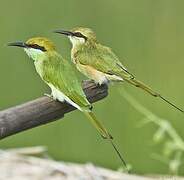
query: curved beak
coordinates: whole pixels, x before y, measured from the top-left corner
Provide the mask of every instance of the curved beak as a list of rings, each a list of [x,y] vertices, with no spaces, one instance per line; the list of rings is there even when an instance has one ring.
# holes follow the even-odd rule
[[[27,44],[23,42],[14,42],[6,44],[9,46],[13,46],[25,48],[27,47]]]
[[[56,30],[52,32],[62,34],[64,35],[69,36],[74,36],[74,33],[70,31],[62,30]]]

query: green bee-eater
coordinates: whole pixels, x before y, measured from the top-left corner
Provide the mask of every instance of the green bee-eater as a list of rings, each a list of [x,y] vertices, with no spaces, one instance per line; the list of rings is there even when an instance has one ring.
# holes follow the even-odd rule
[[[182,112],[184,112],[184,111],[169,101],[158,93],[154,91],[149,87],[140,81],[135,79],[135,77],[123,66],[118,57],[114,54],[110,48],[103,45],[98,42],[95,34],[92,30],[88,28],[79,27],[71,30],[72,31],[59,30],[53,31],[56,33],[64,34],[64,35],[68,36],[73,46],[71,51],[71,55],[73,63],[74,63],[79,71],[91,79],[93,79],[96,83],[100,84],[107,83],[110,81],[121,81],[121,82],[125,81],[133,85],[142,89],[150,94],[155,97],[158,97],[177,109]]]
[[[87,99],[77,78],[72,67],[69,62],[62,57],[56,50],[55,45],[51,41],[46,38],[38,37],[29,39],[26,43],[22,42],[9,43],[8,46],[13,46],[22,47],[30,58],[32,58],[37,72],[40,76],[43,81],[51,88],[51,97],[56,100],[63,102],[65,101],[84,113],[89,119],[93,125],[98,131],[102,137],[108,139],[111,143],[116,152],[126,167],[125,162],[117,149],[112,141],[112,136],[108,132],[104,126],[100,123],[92,112],[92,106]]]

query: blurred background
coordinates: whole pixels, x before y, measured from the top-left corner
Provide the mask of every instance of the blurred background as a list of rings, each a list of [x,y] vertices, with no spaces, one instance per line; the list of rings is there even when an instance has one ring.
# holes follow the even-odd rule
[[[95,0],[91,1],[81,0],[60,0],[50,1],[46,0],[32,1],[17,0],[11,1],[1,0],[0,13],[0,21],[1,25],[0,32],[0,110],[17,105],[41,96],[49,90],[36,73],[32,62],[21,49],[7,47],[6,44],[13,41],[20,40],[24,41],[31,37],[38,36],[46,36],[53,40],[56,44],[60,53],[70,61],[70,53],[71,45],[66,37],[51,33],[56,29],[69,29],[78,26],[90,27],[95,31],[100,42],[111,47],[121,60],[126,67],[139,79],[146,83],[181,107],[184,105],[184,90],[183,77],[184,55],[184,25],[183,21],[184,13],[183,9],[184,5],[184,1],[180,0],[176,1],[170,0],[110,0]],[[125,159],[133,168],[133,172],[141,174],[148,174],[159,173],[166,174],[170,173],[166,164],[152,158],[152,153],[162,154],[162,142],[158,145],[154,143],[153,136],[158,127],[152,124],[139,128],[138,124],[144,117],[131,106],[124,98],[120,96],[118,89],[122,87],[141,103],[144,106],[158,116],[168,120],[172,125],[180,136],[184,136],[183,126],[184,122],[184,116],[180,113],[160,100],[152,97],[138,89],[132,87],[126,84],[112,84],[109,91],[109,96],[105,99],[95,104],[94,110],[97,115],[104,123],[113,135],[117,144]],[[62,121],[57,121],[41,127],[18,134],[0,141],[0,148],[23,147],[41,145],[48,147],[50,156],[58,160],[70,161],[84,163],[91,162],[97,165],[109,168],[116,169],[122,165],[110,145],[101,139],[82,113],[76,111],[66,115]],[[184,174],[184,169],[180,168],[179,174]],[[86,78],[78,74],[82,80]]]

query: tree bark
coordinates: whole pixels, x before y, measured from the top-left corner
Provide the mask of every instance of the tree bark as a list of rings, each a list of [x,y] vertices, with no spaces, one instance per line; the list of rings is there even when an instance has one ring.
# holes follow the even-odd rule
[[[26,103],[21,105],[16,106],[2,111],[0,111],[0,139],[2,139],[8,136],[13,135],[19,132],[29,129],[60,119],[64,117],[64,114],[72,111],[76,109],[70,105],[66,103],[62,103],[45,96]],[[91,103],[98,101],[102,99],[108,95],[108,89],[107,85],[103,85],[99,86],[94,83],[93,81],[87,80],[82,83],[83,89],[88,99]]]

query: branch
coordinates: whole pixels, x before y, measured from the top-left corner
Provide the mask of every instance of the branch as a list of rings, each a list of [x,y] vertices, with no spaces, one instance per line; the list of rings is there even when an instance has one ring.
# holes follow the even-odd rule
[[[13,135],[19,132],[39,126],[56,120],[64,117],[64,114],[72,111],[76,109],[72,106],[66,103],[61,103],[52,99],[48,97],[41,97],[37,99],[18,106],[13,107],[2,111],[0,111],[0,139],[2,139],[8,136]],[[107,96],[108,92],[108,88],[106,84],[101,86],[95,85],[93,81],[88,80],[83,82],[83,89],[89,101],[92,103],[100,100]]]
[[[163,175],[165,176],[157,175],[145,176],[141,175],[127,174],[96,166],[90,163],[86,164],[80,164],[60,161],[58,162],[52,159],[47,152],[45,147],[26,147],[28,148],[9,149],[5,151],[0,149],[0,179],[12,179],[16,180],[23,179],[29,180],[38,179],[56,180],[57,179],[67,180],[72,179],[79,180],[83,179],[106,180],[162,180],[183,180],[183,177],[169,176]],[[49,156],[49,159],[44,158]]]

